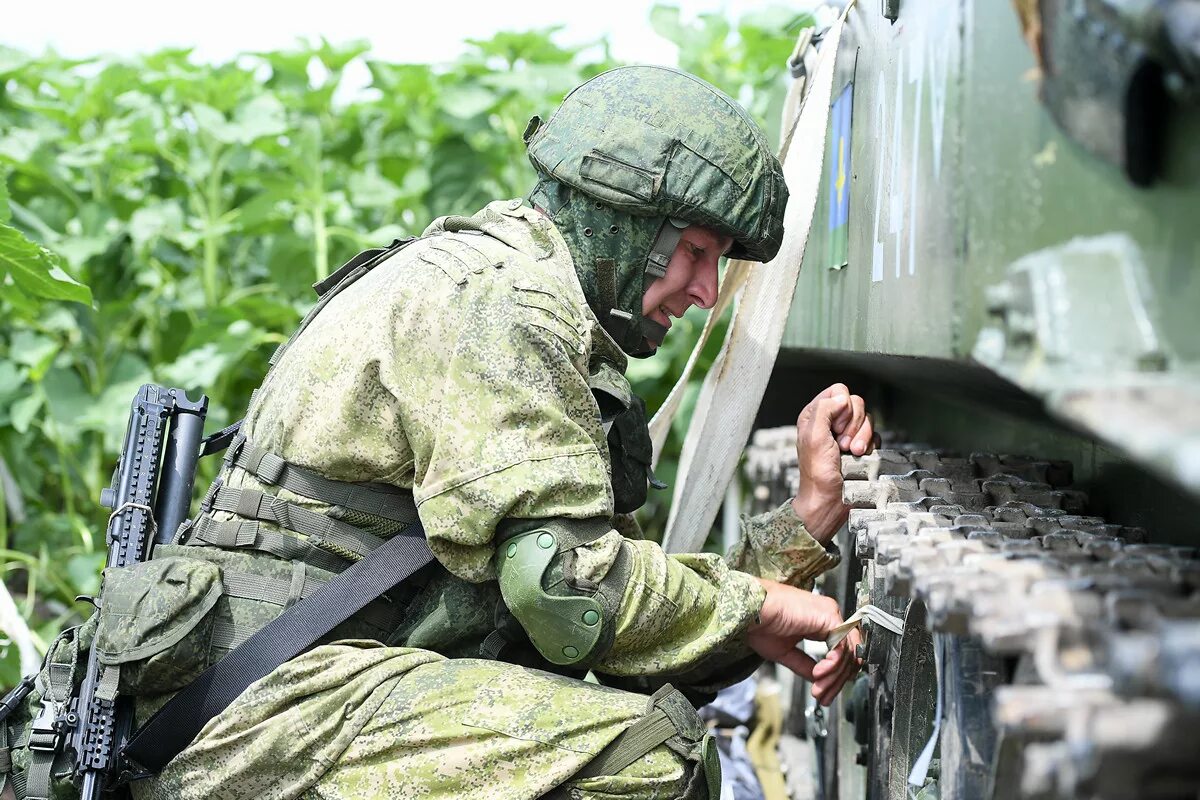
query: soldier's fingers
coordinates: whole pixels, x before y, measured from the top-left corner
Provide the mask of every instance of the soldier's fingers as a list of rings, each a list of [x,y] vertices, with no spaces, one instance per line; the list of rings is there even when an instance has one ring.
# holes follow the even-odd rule
[[[843,653],[840,649],[834,649],[827,654],[822,660],[816,663],[813,669],[813,680],[822,680],[835,673],[841,668],[845,659]]]
[[[816,664],[815,660],[799,649],[790,649],[779,657],[777,662],[808,681],[813,681],[813,670]]]
[[[813,687],[813,696],[823,705],[828,706],[849,680],[857,674],[859,668],[855,660],[851,658],[844,658],[840,664],[840,668],[829,675],[814,680]]]
[[[871,417],[867,413],[862,421],[857,431],[853,436],[853,440],[851,444],[851,452],[857,455],[863,455],[873,449],[876,437]]]
[[[806,432],[807,443],[813,447],[819,447],[828,443],[835,428],[836,420],[850,408],[850,395],[845,395],[818,400],[811,426]]]
[[[819,394],[816,399],[820,399],[831,398],[842,395],[848,396],[850,392],[849,388],[844,383],[835,383],[828,387]]]
[[[851,395],[849,406],[836,421],[834,432],[839,436],[838,443],[842,451],[849,451],[853,440],[855,440],[867,416],[865,406],[865,402],[861,396]],[[840,427],[836,426],[840,422]]]
[[[844,680],[841,676],[841,672],[836,675],[827,677],[813,683],[812,690],[812,695],[821,705],[829,706],[844,684]]]
[[[862,643],[862,634],[860,628],[856,628],[850,632],[841,644],[847,655],[851,657],[857,663],[861,663],[861,659],[856,658],[857,647]]]

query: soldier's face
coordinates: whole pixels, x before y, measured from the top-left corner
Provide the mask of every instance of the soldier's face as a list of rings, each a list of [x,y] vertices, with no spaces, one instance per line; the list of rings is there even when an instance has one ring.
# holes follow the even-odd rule
[[[642,312],[645,317],[669,329],[673,318],[679,318],[691,307],[711,308],[717,299],[719,259],[731,248],[732,238],[715,232],[705,227],[693,224],[682,231],[680,239],[670,260],[664,277],[653,282],[644,295]],[[655,346],[661,342],[652,342]]]

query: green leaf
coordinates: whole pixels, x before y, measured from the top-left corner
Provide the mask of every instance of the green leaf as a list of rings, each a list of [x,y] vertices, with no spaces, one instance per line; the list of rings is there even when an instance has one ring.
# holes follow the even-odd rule
[[[21,233],[11,226],[0,224],[0,270],[7,274],[14,284],[29,295],[52,300],[64,300],[90,305],[92,301],[91,289],[68,276],[58,265],[56,256],[48,250],[25,238]],[[4,284],[0,282],[0,294],[4,293]]]
[[[401,191],[396,185],[379,175],[377,171],[367,171],[369,172],[352,174],[349,178],[348,185],[351,200],[359,207],[390,208],[394,206],[401,196]]]
[[[17,128],[12,130],[7,130],[0,138],[0,158],[6,158],[17,164],[24,164],[33,160],[35,151],[42,145],[44,138],[39,131],[26,128]]]
[[[284,105],[272,94],[260,94],[236,109],[231,127],[235,137],[234,141],[241,144],[248,145],[260,138],[268,136],[277,136],[286,132],[288,128]]]
[[[650,11],[650,23],[653,30],[661,36],[676,45],[683,45],[686,37],[685,29],[681,21],[680,9],[676,6],[657,4]]]
[[[0,164],[0,223],[7,223],[11,218],[11,212],[9,204],[9,195],[7,185],[8,171]]]
[[[50,415],[53,420],[55,429],[65,442],[73,446],[78,443],[83,426],[79,424],[94,400],[84,385],[82,380],[73,368],[62,366],[53,366],[44,376],[42,385]]]
[[[93,596],[99,593],[101,573],[104,567],[106,554],[101,551],[89,553],[79,553],[67,560],[65,571],[69,582],[75,591],[79,594]]]
[[[14,395],[27,383],[27,372],[17,367],[12,360],[0,360],[0,402]]]
[[[164,200],[141,207],[132,214],[129,224],[129,232],[137,249],[142,249],[153,244],[159,237],[179,235],[184,225],[184,215],[179,203],[174,200]]]
[[[13,403],[10,409],[10,417],[12,426],[19,433],[26,433],[42,404],[44,397],[41,393],[35,392]]]
[[[446,91],[440,101],[442,108],[448,113],[460,119],[469,119],[487,111],[494,106],[498,99],[495,94],[481,87],[468,84],[468,85],[454,87]]]
[[[60,349],[58,343],[53,339],[30,330],[16,330],[10,340],[9,357],[13,362],[30,367],[30,377],[35,381],[39,381]]]
[[[18,50],[6,46],[0,45],[0,79],[16,73],[25,68],[33,62],[33,58]]]
[[[160,373],[169,384],[189,389],[201,387],[205,388],[214,385],[230,361],[228,355],[221,352],[217,344],[209,343],[185,353],[173,363],[162,368]]]

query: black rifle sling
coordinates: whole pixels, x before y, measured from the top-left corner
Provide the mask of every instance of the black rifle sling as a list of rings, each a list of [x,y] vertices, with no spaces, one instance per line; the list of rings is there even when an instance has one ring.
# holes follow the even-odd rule
[[[158,772],[194,739],[209,721],[228,707],[246,688],[316,643],[342,622],[434,559],[419,521],[373,550],[370,554],[330,580],[311,595],[295,603],[185,687],[147,721],[123,750],[124,757],[153,774]]]

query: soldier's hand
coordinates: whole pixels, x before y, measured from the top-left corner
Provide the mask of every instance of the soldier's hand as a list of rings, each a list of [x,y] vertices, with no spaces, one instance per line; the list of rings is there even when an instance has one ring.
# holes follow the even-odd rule
[[[840,456],[844,452],[862,456],[874,447],[874,431],[862,397],[852,394],[844,384],[837,383],[827,388],[803,409],[797,420],[797,453],[799,473],[799,490],[792,502],[794,510],[812,536],[823,544],[828,542],[846,520],[849,511],[841,499],[842,483]]]
[[[801,640],[824,640],[829,632],[843,621],[836,601],[829,597],[818,595],[786,585],[759,578],[767,593],[758,621],[749,631],[747,640],[752,649],[765,659],[781,664],[811,682],[813,696],[824,705],[828,705],[840,689],[858,670],[860,663],[854,656],[855,647],[861,640],[857,630],[853,631],[819,662],[796,647]]]

